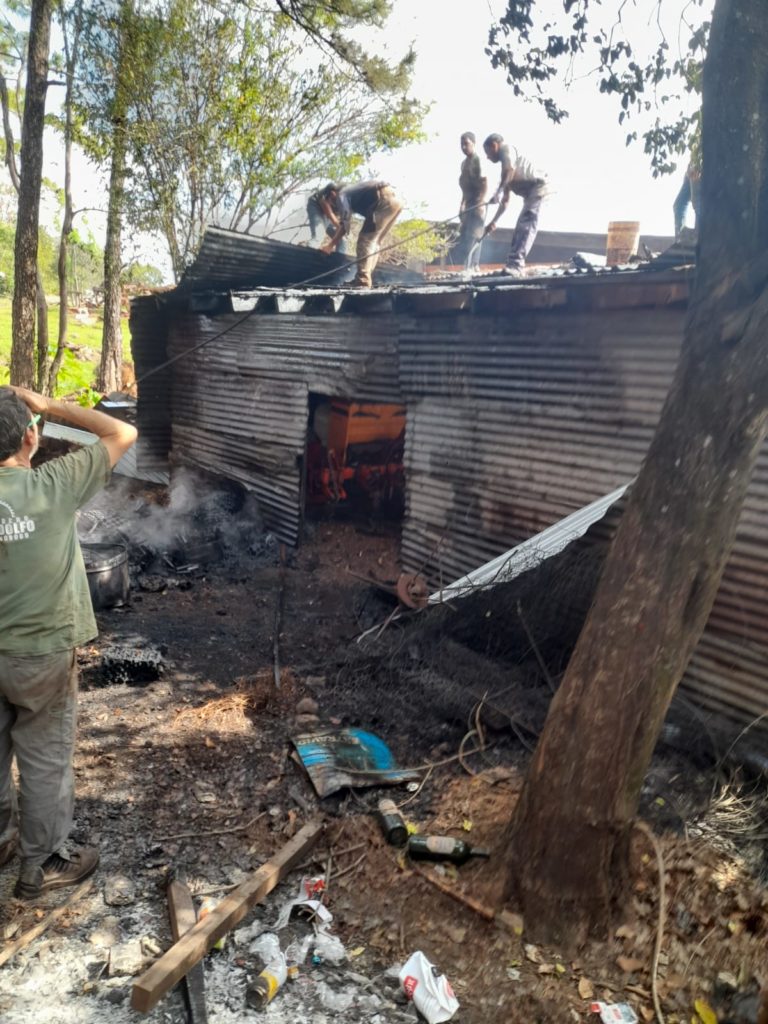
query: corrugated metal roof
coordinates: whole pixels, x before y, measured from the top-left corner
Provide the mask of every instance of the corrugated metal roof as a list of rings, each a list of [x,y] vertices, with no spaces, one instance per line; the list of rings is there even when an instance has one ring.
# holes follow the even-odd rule
[[[443,586],[429,597],[429,603],[435,604],[461,598],[485,588],[508,582],[563,550],[574,540],[583,536],[590,527],[604,517],[608,511],[627,491],[629,483],[580,509],[487,563],[453,582]]]
[[[181,292],[245,288],[259,286],[279,288],[296,284],[331,271],[336,271],[322,279],[326,287],[338,282],[347,275],[347,260],[337,253],[327,255],[314,248],[296,245],[211,226],[206,231],[199,251],[194,261],[186,270],[179,285]]]

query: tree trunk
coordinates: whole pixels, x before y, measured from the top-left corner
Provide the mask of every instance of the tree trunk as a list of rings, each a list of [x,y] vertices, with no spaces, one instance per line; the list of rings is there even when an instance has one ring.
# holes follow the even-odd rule
[[[97,381],[97,389],[107,393],[118,390],[121,382],[122,352],[121,307],[121,223],[123,211],[127,145],[126,130],[127,124],[128,94],[125,63],[129,58],[130,49],[128,37],[132,12],[132,0],[126,0],[121,7],[121,22],[112,116],[113,134],[106,236],[104,258],[104,318],[101,360]]]
[[[575,947],[590,933],[605,937],[628,892],[629,844],[640,791],[667,708],[707,620],[734,537],[745,493],[766,432],[768,405],[768,127],[764,117],[768,96],[768,5],[762,0],[717,0],[704,72],[702,210],[698,266],[679,365],[656,432],[609,553],[594,603],[551,709],[508,833],[510,856],[509,892],[522,908],[529,938]]]
[[[26,90],[22,126],[20,183],[14,257],[15,276],[13,302],[13,336],[11,356],[11,383],[34,388],[36,376],[34,340],[39,208],[43,161],[43,133],[48,70],[51,12],[51,0],[33,0],[31,7]]]
[[[64,40],[67,76],[65,92],[64,111],[65,118],[64,127],[64,208],[60,238],[57,268],[59,287],[59,312],[57,346],[51,365],[48,383],[51,395],[55,392],[67,338],[69,297],[68,274],[70,236],[73,228],[74,210],[72,186],[73,95],[83,8],[79,5],[75,8],[72,38],[68,34],[67,16],[63,3],[60,3],[60,15]]]
[[[48,394],[48,350],[49,346],[48,309],[43,281],[39,266],[36,261],[35,273],[36,285],[35,297],[36,301],[37,347],[37,362],[36,385],[37,391],[43,394]]]
[[[101,360],[97,383],[97,390],[108,393],[119,389],[122,360],[121,302],[121,217],[122,213],[125,170],[125,141],[122,127],[115,125],[110,179],[109,200],[104,258],[104,318]]]

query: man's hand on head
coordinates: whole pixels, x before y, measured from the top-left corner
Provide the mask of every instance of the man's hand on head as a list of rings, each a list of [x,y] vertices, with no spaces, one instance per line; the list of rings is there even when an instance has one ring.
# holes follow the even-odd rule
[[[27,406],[33,414],[45,414],[49,408],[48,398],[44,396],[25,388],[11,385],[10,388]]]

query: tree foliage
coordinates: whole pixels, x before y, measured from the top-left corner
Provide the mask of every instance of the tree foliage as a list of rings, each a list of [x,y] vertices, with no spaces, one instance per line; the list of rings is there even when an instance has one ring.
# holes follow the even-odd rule
[[[383,0],[333,0],[327,3],[155,0],[135,7],[125,128],[129,157],[125,212],[133,226],[165,236],[177,278],[192,258],[208,223],[247,231],[270,216],[291,194],[313,182],[350,176],[376,150],[395,148],[418,137],[423,110],[406,92],[414,54],[393,65],[366,53],[346,35],[353,26],[382,24],[390,8]],[[110,154],[117,43],[114,3],[99,0],[92,6],[87,61],[78,98],[83,145],[102,162]]]
[[[701,71],[709,35],[712,0],[689,0],[674,40],[667,37],[661,22],[661,0],[657,0],[649,12],[657,27],[655,43],[647,50],[632,42],[632,33],[623,20],[624,3],[620,4],[613,25],[604,26],[605,10],[598,0],[555,0],[546,16],[534,0],[508,0],[506,12],[490,30],[487,52],[494,67],[503,69],[515,95],[539,103],[553,122],[560,123],[569,113],[550,93],[556,79],[568,85],[587,60],[600,92],[617,97],[621,125],[634,118],[653,122],[642,131],[645,151],[650,157],[654,176],[670,172],[676,168],[676,158],[698,147],[701,116],[698,101],[701,91]],[[634,129],[627,134],[627,144],[637,139],[638,132]]]

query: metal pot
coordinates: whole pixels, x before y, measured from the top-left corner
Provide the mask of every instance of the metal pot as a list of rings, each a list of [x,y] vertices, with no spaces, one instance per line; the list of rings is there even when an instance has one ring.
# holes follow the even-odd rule
[[[126,546],[112,543],[81,543],[91,598],[94,609],[99,610],[120,606],[127,602],[130,586],[128,567],[128,552]]]

